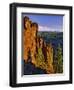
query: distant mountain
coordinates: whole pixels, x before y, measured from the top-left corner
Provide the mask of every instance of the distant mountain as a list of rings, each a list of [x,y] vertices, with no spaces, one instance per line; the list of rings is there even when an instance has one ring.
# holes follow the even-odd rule
[[[47,44],[50,43],[55,47],[59,44],[62,46],[63,46],[63,32],[38,32],[38,36],[42,37]]]
[[[56,51],[57,50],[59,43],[62,49],[62,54],[63,52],[63,32],[38,32],[38,36],[42,37],[47,44],[50,44],[50,42],[54,50],[55,53]]]

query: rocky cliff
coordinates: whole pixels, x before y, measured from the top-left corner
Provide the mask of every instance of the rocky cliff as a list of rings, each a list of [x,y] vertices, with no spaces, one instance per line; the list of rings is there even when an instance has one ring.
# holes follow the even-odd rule
[[[53,66],[53,48],[51,44],[50,43],[48,44],[45,42],[41,36],[37,36],[38,30],[38,24],[36,23],[31,23],[33,22],[30,23],[28,20],[28,23],[27,25],[29,26],[28,24],[31,24],[29,25],[31,26],[26,28],[26,29],[23,30],[23,58],[27,64],[28,63],[30,62],[34,65],[36,66],[34,67],[40,68],[44,70],[49,74],[50,73],[54,73]]]

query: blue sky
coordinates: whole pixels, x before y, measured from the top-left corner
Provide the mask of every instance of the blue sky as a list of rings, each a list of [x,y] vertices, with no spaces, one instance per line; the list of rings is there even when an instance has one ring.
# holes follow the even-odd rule
[[[50,15],[46,15],[32,14],[23,14],[23,18],[24,16],[28,16],[30,19],[31,20],[33,21],[31,22],[37,22],[39,27],[39,29],[37,30],[42,31],[53,31],[62,32],[63,26],[63,16],[61,15],[52,15],[48,14]]]

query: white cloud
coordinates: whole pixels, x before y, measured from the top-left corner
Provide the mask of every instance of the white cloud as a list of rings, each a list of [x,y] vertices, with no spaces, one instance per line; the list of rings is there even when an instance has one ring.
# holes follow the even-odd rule
[[[39,25],[39,31],[57,31],[61,32],[63,30],[59,28],[53,28],[45,26],[43,26]]]
[[[50,31],[50,28],[45,26],[39,26],[39,31]]]

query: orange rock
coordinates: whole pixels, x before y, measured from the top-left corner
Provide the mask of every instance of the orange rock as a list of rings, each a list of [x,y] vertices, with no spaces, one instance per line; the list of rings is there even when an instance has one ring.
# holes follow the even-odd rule
[[[42,38],[40,40],[39,37],[37,37],[38,26],[37,23],[33,23],[30,21],[28,19],[26,23],[25,21],[26,29],[23,30],[23,60],[24,58],[25,62],[28,62],[29,57],[29,55],[32,60],[31,62],[36,66],[37,66],[40,68],[39,64],[38,66],[37,63],[38,64],[36,60],[36,57],[35,57],[37,53],[39,46],[40,48],[41,46],[42,50],[44,57],[45,61],[42,61],[42,65],[43,63],[42,68],[45,69],[48,74],[53,73],[54,73],[53,64],[53,49],[51,44],[47,45]]]

